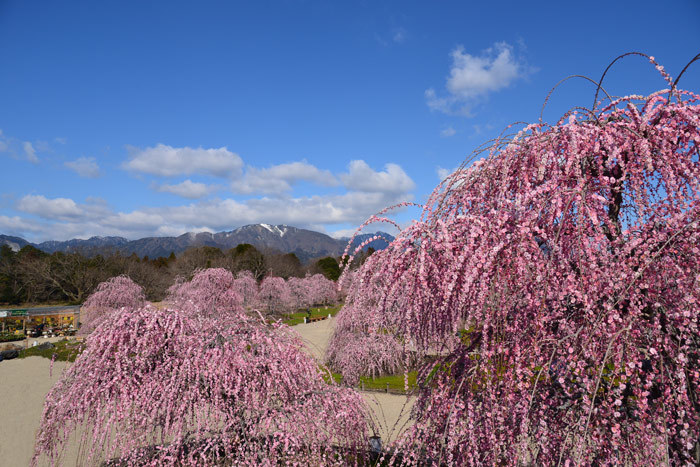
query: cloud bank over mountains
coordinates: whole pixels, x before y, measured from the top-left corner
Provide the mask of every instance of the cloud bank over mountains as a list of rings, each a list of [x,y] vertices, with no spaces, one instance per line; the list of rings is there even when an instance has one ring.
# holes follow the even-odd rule
[[[64,197],[52,197],[39,193],[23,194],[11,206],[16,215],[0,215],[0,232],[11,235],[24,236],[36,241],[112,235],[133,238],[148,236],[171,236],[193,231],[222,231],[248,224],[267,223],[292,225],[330,233],[363,222],[371,215],[387,206],[414,199],[415,183],[400,165],[391,162],[378,169],[359,159],[350,161],[345,170],[336,173],[303,160],[261,167],[246,163],[241,156],[225,148],[180,147],[158,144],[149,148],[127,147],[128,157],[110,176],[128,177],[143,182],[152,192],[169,194],[177,197],[168,205],[144,206],[131,210],[115,210],[107,200],[91,197],[83,200]],[[84,157],[63,164],[83,178],[97,178],[104,172],[95,158]],[[308,189],[306,194],[297,189],[303,184]]]

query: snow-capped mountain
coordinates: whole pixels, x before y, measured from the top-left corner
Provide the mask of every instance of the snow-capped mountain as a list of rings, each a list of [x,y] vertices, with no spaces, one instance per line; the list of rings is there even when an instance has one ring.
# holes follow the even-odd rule
[[[295,253],[302,262],[325,256],[340,256],[347,245],[348,239],[335,239],[323,233],[285,225],[251,224],[229,231],[216,233],[204,232],[189,232],[177,237],[148,237],[131,241],[121,237],[94,237],[87,239],[73,239],[66,241],[48,241],[33,245],[22,238],[0,235],[0,244],[7,244],[15,251],[29,244],[49,253],[58,251],[69,252],[79,252],[89,255],[100,253],[117,252],[127,255],[134,253],[141,257],[146,256],[152,258],[167,256],[172,252],[178,254],[191,247],[202,246],[211,246],[226,250],[243,243],[249,243],[262,250],[272,250],[284,253]],[[353,241],[353,246],[359,245],[362,241],[376,234],[362,234]],[[370,245],[376,249],[384,249],[388,243],[380,240]],[[393,240],[394,236],[381,232],[376,232],[389,241]]]

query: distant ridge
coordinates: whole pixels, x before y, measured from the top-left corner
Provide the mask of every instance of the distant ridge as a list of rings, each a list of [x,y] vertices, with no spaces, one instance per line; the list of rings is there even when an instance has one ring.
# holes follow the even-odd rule
[[[151,258],[167,256],[173,251],[176,255],[191,247],[210,246],[226,250],[243,243],[249,243],[259,249],[274,250],[284,253],[294,253],[303,262],[325,256],[339,256],[344,251],[349,238],[335,239],[322,233],[286,225],[252,224],[229,231],[215,233],[203,232],[197,233],[189,232],[177,237],[148,237],[130,241],[122,237],[92,237],[88,239],[73,239],[65,241],[46,241],[35,245],[19,237],[0,235],[0,245],[7,243],[15,252],[28,244],[48,253],[60,252],[79,252],[90,255],[112,251],[127,255],[135,254],[141,257],[147,256]],[[353,249],[375,233],[358,235],[353,242]],[[369,245],[376,250],[386,248],[388,241],[379,240]],[[390,242],[394,239],[393,235],[378,231],[375,235],[380,235]]]

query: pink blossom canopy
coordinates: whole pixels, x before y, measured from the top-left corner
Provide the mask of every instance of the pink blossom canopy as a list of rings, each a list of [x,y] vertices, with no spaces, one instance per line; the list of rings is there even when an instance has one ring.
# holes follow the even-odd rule
[[[416,424],[396,446],[404,461],[419,463],[429,459],[454,465],[579,464],[614,465],[693,464],[700,430],[700,350],[698,342],[700,287],[700,108],[697,94],[665,90],[646,97],[632,95],[614,101],[598,112],[571,113],[555,125],[530,124],[510,139],[499,139],[489,149],[489,157],[455,172],[437,188],[424,207],[421,219],[401,232],[388,248],[369,257],[355,279],[351,296],[364,307],[345,307],[346,319],[366,323],[369,314],[387,330],[426,355],[442,356],[418,378],[424,387],[413,414]]]

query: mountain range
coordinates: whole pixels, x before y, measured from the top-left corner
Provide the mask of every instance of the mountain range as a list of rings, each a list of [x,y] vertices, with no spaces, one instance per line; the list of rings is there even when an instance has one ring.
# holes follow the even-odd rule
[[[319,232],[283,225],[254,224],[241,227],[231,231],[214,233],[206,232],[195,233],[189,232],[177,237],[148,237],[135,240],[112,236],[104,237],[92,237],[88,239],[74,239],[63,241],[47,241],[35,244],[19,237],[0,235],[0,245],[7,243],[15,252],[28,244],[48,253],[60,252],[78,252],[88,255],[110,252],[118,252],[125,255],[135,254],[141,257],[147,256],[151,258],[167,256],[172,252],[178,254],[192,247],[209,246],[227,250],[243,243],[249,243],[262,250],[272,250],[284,253],[294,253],[303,262],[326,256],[339,256],[344,251],[349,239],[345,238],[336,239]],[[380,235],[389,241],[378,240],[369,245],[377,250],[385,248],[395,238],[386,232],[359,234],[353,241],[353,248],[374,235]]]

